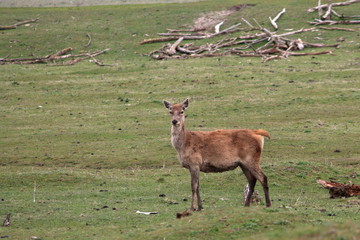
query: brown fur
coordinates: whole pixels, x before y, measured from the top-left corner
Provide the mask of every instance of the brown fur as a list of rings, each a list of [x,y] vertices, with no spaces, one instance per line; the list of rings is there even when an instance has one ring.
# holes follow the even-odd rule
[[[204,131],[189,131],[185,130],[185,117],[184,112],[190,102],[187,100],[180,104],[170,104],[164,100],[165,107],[169,109],[172,120],[172,136],[171,140],[172,144],[178,153],[178,158],[181,165],[189,170],[191,175],[192,199],[191,210],[196,210],[196,200],[198,206],[197,210],[202,210],[202,205],[199,187],[199,172],[220,172],[232,170],[238,167],[242,169],[249,182],[249,193],[245,201],[245,206],[249,206],[257,179],[262,185],[264,190],[266,203],[267,208],[271,206],[268,190],[267,178],[262,171],[259,163],[264,141],[264,137],[270,138],[269,133],[261,129],[257,130],[241,129],[226,130]]]

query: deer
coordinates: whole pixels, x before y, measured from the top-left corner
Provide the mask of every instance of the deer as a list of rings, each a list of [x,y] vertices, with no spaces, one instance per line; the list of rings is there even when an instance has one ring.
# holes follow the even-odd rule
[[[185,111],[189,105],[189,98],[181,103],[172,104],[164,99],[163,103],[169,111],[171,118],[171,143],[177,152],[178,160],[183,167],[189,170],[191,178],[191,185],[192,195],[191,208],[183,213],[187,215],[191,212],[203,210],[202,201],[200,195],[200,184],[199,177],[201,172],[209,173],[214,172],[216,173],[233,170],[239,167],[241,168],[248,181],[249,190],[244,202],[245,207],[249,207],[257,180],[261,183],[265,195],[266,207],[271,207],[267,177],[263,172],[260,166],[260,159],[264,144],[264,137],[271,139],[267,131],[260,129],[256,130],[242,129],[222,129],[210,131],[189,131],[185,129]],[[178,219],[182,216],[178,214]]]

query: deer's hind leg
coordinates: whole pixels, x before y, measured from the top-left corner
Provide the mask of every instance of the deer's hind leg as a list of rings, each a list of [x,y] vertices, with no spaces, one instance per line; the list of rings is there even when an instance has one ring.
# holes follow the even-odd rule
[[[251,198],[253,194],[257,179],[256,178],[247,168],[241,165],[242,166],[240,166],[246,177],[248,181],[249,187],[249,191],[245,199],[245,201],[244,205],[246,206],[250,206]]]
[[[270,207],[271,205],[271,203],[269,195],[269,189],[268,184],[267,177],[262,171],[259,165],[254,169],[252,169],[250,170],[257,180],[262,184],[263,190],[265,195],[266,207]]]

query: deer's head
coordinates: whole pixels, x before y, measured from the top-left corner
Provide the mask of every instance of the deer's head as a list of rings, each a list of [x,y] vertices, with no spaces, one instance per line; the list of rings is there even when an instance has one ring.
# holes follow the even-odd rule
[[[181,104],[172,104],[166,101],[164,101],[164,104],[167,109],[169,109],[169,112],[171,116],[171,122],[174,127],[178,127],[183,126],[185,119],[185,110],[188,106],[189,104],[189,100],[187,99]]]

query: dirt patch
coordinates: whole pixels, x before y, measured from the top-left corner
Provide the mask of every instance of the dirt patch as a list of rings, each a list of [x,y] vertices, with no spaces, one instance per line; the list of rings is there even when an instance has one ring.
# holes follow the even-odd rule
[[[234,12],[239,11],[247,7],[251,7],[257,5],[255,4],[238,4],[240,5],[235,5],[227,9]]]
[[[196,30],[200,30],[204,29],[208,30],[212,29],[216,25],[225,20],[230,15],[243,9],[247,7],[255,6],[255,4],[238,4],[240,5],[235,5],[225,10],[219,11],[213,11],[206,13],[203,14],[198,18],[194,20],[194,24],[192,28]]]

